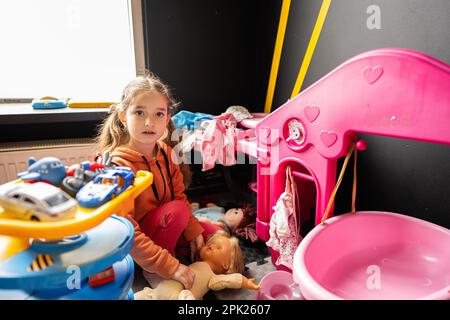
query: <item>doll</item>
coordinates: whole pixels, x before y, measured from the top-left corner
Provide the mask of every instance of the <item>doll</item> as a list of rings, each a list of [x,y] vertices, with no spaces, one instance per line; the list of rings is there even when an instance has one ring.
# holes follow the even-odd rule
[[[213,234],[208,240],[205,246],[200,249],[200,257],[201,261],[194,262],[189,267],[195,272],[195,278],[193,286],[190,290],[185,290],[183,286],[180,282],[173,280],[163,280],[153,289],[147,287],[138,292],[134,296],[135,300],[191,300],[195,299],[200,300],[210,289],[215,290],[221,290],[227,288],[235,288],[233,289],[245,288],[253,290],[260,290],[260,285],[255,284],[254,279],[249,279],[242,275],[244,267],[242,253],[239,246],[238,239],[221,230]]]
[[[193,215],[196,216],[199,221],[206,222],[216,225],[227,231],[230,235],[234,235],[240,238],[255,242],[257,241],[256,230],[256,209],[249,204],[245,204],[240,208],[232,208],[226,211],[224,208],[220,207],[213,203],[207,203],[206,208],[198,209],[198,203],[192,203],[191,207],[193,211]]]

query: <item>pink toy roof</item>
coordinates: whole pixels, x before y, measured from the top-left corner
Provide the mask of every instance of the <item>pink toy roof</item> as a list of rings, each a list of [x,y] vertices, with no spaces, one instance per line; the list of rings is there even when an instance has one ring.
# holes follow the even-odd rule
[[[268,132],[274,132],[278,130],[286,140],[285,127],[287,121],[294,118],[302,124],[305,130],[305,140],[293,149],[302,151],[312,144],[323,157],[336,158],[344,155],[353,136],[358,132],[424,141],[450,144],[450,66],[442,62],[418,52],[404,49],[380,49],[361,54],[347,61],[262,120],[256,127],[259,141],[264,143]],[[270,134],[269,141],[276,141],[276,135]]]

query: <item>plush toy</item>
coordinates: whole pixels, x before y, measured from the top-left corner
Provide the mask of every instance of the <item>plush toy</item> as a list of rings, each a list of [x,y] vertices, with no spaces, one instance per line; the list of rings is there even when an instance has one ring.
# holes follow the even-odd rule
[[[200,261],[193,263],[189,266],[195,274],[195,278],[193,286],[190,290],[185,290],[183,286],[180,282],[173,280],[162,280],[154,289],[146,287],[134,295],[135,300],[191,300],[195,299],[200,300],[210,290],[221,290],[227,288],[235,288],[233,289],[245,288],[253,290],[260,290],[260,285],[255,284],[254,279],[249,279],[242,275],[244,267],[242,255],[237,238],[232,236],[221,230],[212,235],[208,240],[205,246],[200,249]]]
[[[193,215],[196,216],[199,221],[206,222],[219,226],[230,234],[255,243],[258,239],[256,235],[256,209],[249,204],[245,204],[240,208],[232,208],[226,211],[224,208],[220,207],[213,203],[207,203],[206,208],[198,209],[198,203],[192,203],[191,207],[193,211]]]

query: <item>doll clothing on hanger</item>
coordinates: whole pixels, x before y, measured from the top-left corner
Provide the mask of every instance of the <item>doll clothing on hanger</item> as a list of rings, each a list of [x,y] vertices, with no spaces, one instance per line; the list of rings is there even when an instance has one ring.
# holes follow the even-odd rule
[[[270,237],[266,244],[274,250],[280,253],[276,263],[278,265],[283,265],[291,269],[292,269],[292,262],[295,251],[300,243],[301,237],[298,231],[297,218],[298,213],[296,212],[297,194],[296,186],[292,176],[290,166],[286,170],[286,189],[280,196],[275,206],[273,207],[274,211],[270,221],[270,226],[269,233]]]
[[[202,138],[201,149],[203,162],[202,171],[206,171],[212,169],[215,165],[216,161],[225,166],[230,166],[236,164],[236,159],[235,154],[237,138],[236,135],[236,126],[237,122],[232,114],[223,114],[223,115],[216,117],[212,120],[207,120],[206,128]]]

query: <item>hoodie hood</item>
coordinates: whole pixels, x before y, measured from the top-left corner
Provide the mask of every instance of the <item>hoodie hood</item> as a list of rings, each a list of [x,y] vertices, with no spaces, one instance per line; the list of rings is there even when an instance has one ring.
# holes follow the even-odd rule
[[[141,153],[126,147],[119,147],[115,149],[111,152],[111,156],[113,157],[112,161],[114,162],[114,158],[120,158],[126,161],[131,163],[138,169],[143,169],[147,170],[147,161],[152,167],[156,162],[157,159],[160,162],[165,160],[161,152],[161,147],[165,148],[164,144],[162,147],[158,142],[155,146],[156,150],[156,157],[147,157],[142,154]],[[166,146],[165,150],[169,158],[168,151]],[[147,160],[145,162],[144,158]]]

